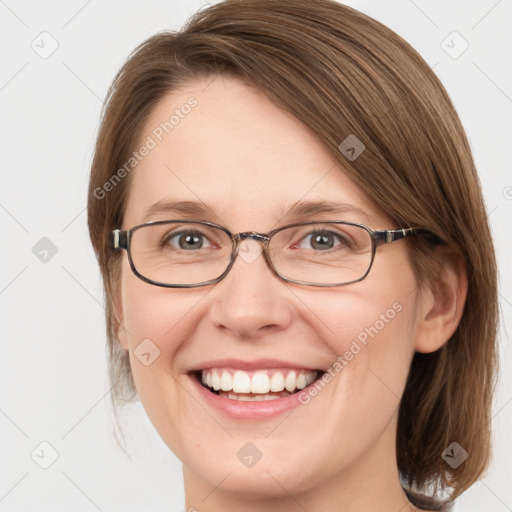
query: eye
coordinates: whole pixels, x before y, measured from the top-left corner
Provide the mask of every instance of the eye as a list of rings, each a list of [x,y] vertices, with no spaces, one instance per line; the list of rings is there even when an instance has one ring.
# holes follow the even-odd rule
[[[195,230],[183,230],[178,232],[170,233],[164,236],[161,243],[162,246],[169,246],[173,248],[189,251],[191,250],[209,248],[211,245],[206,236],[199,231]]]
[[[299,248],[304,248],[308,249],[311,248],[315,250],[325,251],[338,246],[350,247],[350,240],[340,233],[336,233],[332,231],[324,230],[312,232],[303,238],[299,244]],[[335,244],[337,240],[338,245]],[[309,244],[309,246],[303,244]]]

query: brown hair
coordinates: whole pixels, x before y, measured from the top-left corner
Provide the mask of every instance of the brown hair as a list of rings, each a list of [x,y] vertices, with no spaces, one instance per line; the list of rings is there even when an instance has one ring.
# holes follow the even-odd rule
[[[462,319],[451,339],[438,350],[430,354],[415,353],[400,408],[396,443],[398,466],[406,481],[419,487],[433,483],[452,490],[454,499],[477,480],[489,463],[491,439],[491,405],[498,362],[496,343],[498,312],[495,256],[478,177],[466,135],[448,94],[429,66],[407,42],[382,24],[353,9],[331,0],[226,0],[196,13],[180,31],[159,33],[141,44],[131,55],[113,81],[105,103],[91,172],[88,201],[89,231],[105,284],[109,365],[114,411],[120,403],[134,400],[136,394],[128,356],[116,340],[117,325],[114,314],[113,299],[120,266],[119,256],[108,248],[108,233],[121,225],[131,175],[117,183],[102,199],[97,192],[130,157],[149,113],[163,96],[191,79],[225,74],[236,77],[264,92],[268,98],[306,124],[358,185],[400,226],[421,226],[434,237],[410,237],[409,242],[412,261],[420,286],[435,285],[435,265],[432,238],[457,248],[464,256],[469,282],[468,294]],[[468,459],[454,470],[440,456],[454,440],[468,452]],[[367,148],[357,159],[347,159],[337,147],[350,134],[356,135]]]

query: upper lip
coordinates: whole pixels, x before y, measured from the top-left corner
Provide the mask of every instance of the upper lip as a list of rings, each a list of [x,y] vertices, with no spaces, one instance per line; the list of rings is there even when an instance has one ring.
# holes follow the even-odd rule
[[[252,370],[272,368],[279,368],[283,367],[295,369],[300,369],[312,371],[324,371],[315,367],[305,366],[301,363],[296,363],[282,360],[265,358],[255,359],[248,361],[230,358],[225,358],[201,362],[188,370],[191,372],[212,368],[225,367],[243,370]]]

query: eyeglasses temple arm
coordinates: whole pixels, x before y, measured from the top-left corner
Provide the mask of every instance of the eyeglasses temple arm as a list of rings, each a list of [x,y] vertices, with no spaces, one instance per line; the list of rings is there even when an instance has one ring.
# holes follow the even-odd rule
[[[116,250],[123,249],[127,249],[127,236],[128,232],[119,230],[120,229],[115,229],[110,233],[109,238],[109,245],[111,249]]]
[[[373,232],[373,237],[376,242],[383,243],[390,243],[394,241],[399,240],[408,236],[412,234],[414,228],[401,228],[403,229],[389,230],[377,230]]]

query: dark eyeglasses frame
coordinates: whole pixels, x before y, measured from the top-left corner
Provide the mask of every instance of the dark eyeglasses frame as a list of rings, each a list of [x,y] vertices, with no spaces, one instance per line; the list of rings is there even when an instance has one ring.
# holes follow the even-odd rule
[[[252,239],[263,245],[263,253],[267,263],[277,276],[287,282],[308,286],[325,287],[343,286],[361,281],[367,276],[373,264],[377,247],[382,244],[388,244],[406,237],[412,234],[417,228],[406,228],[383,230],[374,230],[363,224],[343,221],[319,220],[291,224],[277,228],[265,234],[252,231],[233,234],[226,228],[210,221],[188,220],[175,220],[153,221],[138,225],[126,230],[114,229],[109,235],[109,245],[112,250],[118,251],[123,249],[127,250],[129,263],[134,274],[143,281],[153,285],[169,288],[191,288],[213,284],[222,280],[228,273],[232,267],[236,258],[239,244],[246,239]],[[365,274],[358,279],[343,283],[335,284],[323,284],[294,280],[281,275],[274,267],[268,254],[268,245],[272,237],[277,233],[288,228],[319,223],[324,224],[339,224],[355,226],[365,229],[370,235],[372,242],[371,261]],[[134,264],[131,254],[131,239],[135,231],[149,225],[173,224],[171,223],[188,223],[201,224],[222,230],[231,238],[233,245],[230,261],[225,271],[217,278],[197,284],[173,284],[163,283],[149,279],[139,273]]]

